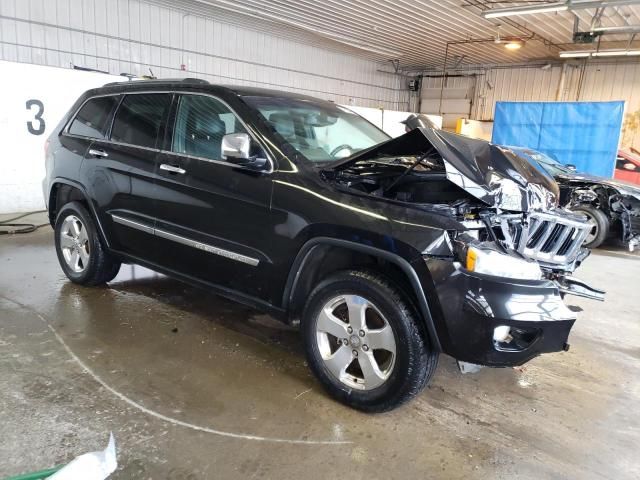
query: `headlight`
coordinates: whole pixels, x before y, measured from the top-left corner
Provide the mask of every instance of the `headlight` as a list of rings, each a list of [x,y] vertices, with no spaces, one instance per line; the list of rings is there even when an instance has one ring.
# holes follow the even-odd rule
[[[467,270],[478,273],[496,276],[516,279],[537,280],[542,279],[542,273],[537,263],[533,261],[529,261],[489,249],[482,249],[475,246],[468,246],[466,254],[466,261],[465,265]]]

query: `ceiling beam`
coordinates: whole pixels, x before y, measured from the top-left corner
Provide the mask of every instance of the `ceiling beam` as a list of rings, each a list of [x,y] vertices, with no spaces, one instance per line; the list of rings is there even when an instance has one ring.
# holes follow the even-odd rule
[[[487,19],[494,18],[541,13],[546,13],[562,11],[573,11],[583,9],[597,9],[614,6],[618,6],[640,4],[639,0],[567,0],[569,1],[542,3],[509,7],[495,8],[483,10],[480,15]]]
[[[590,31],[600,33],[601,35],[614,34],[635,34],[640,33],[640,25],[626,25],[624,26],[600,27],[596,27],[591,29]]]

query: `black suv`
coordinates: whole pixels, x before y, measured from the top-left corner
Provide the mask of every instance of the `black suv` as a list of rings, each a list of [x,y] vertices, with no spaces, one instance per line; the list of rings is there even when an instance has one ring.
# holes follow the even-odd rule
[[[557,209],[558,188],[554,180],[508,149],[429,128],[418,128],[394,140],[343,106],[295,94],[251,88],[215,86],[198,79],[115,83],[84,93],[47,141],[44,193],[55,234],[56,251],[64,273],[77,284],[98,285],[114,279],[122,262],[139,264],[263,310],[284,321],[300,325],[310,368],[333,397],[365,411],[389,410],[420,392],[434,373],[440,352],[453,356],[463,365],[511,366],[523,364],[539,354],[564,350],[575,315],[561,300],[566,292],[600,299],[603,293],[572,279],[570,274],[589,253],[581,246],[589,228],[582,216]]]

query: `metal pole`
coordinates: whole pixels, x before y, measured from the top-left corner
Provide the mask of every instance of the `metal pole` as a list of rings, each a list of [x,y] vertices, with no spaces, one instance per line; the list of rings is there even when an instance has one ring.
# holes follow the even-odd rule
[[[444,86],[446,79],[446,67],[448,58],[449,42],[447,42],[445,51],[445,55],[443,67],[443,73],[441,85],[441,89],[439,103],[439,115],[442,116],[442,108],[443,94]]]
[[[566,79],[567,63],[566,62],[562,64],[562,65],[560,77],[558,84],[556,95],[556,101],[561,101],[564,89],[564,87]]]
[[[582,65],[579,77],[578,85],[576,95],[576,101],[579,101],[580,99],[581,92],[583,87],[584,79],[586,75],[586,70],[589,58],[587,57],[588,58],[584,58],[584,62]]]
[[[413,106],[415,107],[415,112],[417,113],[421,113],[422,90],[423,88],[423,77],[424,76],[420,75],[416,78],[420,78],[419,88],[417,94],[417,99]],[[411,105],[410,107],[410,112],[411,110]]]
[[[190,15],[189,13],[185,13],[182,17],[181,36],[181,44],[182,42],[181,48],[182,52],[181,53],[181,70],[185,71],[187,68],[185,61],[185,19]]]

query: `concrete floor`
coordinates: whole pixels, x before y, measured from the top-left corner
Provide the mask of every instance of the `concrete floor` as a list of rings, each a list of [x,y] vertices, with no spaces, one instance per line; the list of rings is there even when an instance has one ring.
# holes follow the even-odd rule
[[[110,430],[116,437],[120,465],[113,479],[277,478],[281,479],[368,478],[608,478],[625,479],[640,478],[640,330],[638,310],[640,255],[599,250],[580,268],[578,277],[609,290],[605,304],[575,298],[572,303],[585,308],[571,335],[571,351],[537,358],[522,369],[484,369],[476,375],[460,375],[452,358],[443,356],[431,385],[411,404],[385,415],[364,415],[329,400],[306,368],[297,333],[264,315],[138,267],[123,266],[120,275],[106,288],[82,288],[67,281],[57,263],[50,227],[28,235],[0,236],[0,477],[62,464],[79,454],[105,447]]]

